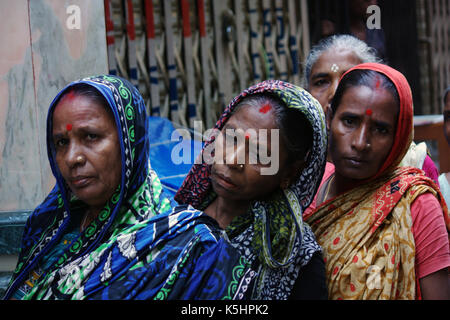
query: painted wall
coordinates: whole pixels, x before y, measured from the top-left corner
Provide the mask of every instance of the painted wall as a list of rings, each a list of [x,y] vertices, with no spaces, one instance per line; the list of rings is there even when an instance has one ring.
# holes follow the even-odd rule
[[[0,0],[0,28],[1,32],[0,51],[0,212],[26,211],[34,209],[45,197],[54,185],[54,178],[49,167],[46,148],[46,118],[49,105],[56,94],[68,83],[83,77],[108,72],[104,11],[103,0]]]

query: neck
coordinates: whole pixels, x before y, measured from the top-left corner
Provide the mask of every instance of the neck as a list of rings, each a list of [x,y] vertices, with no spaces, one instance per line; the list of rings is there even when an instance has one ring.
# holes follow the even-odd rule
[[[206,208],[205,213],[207,214],[216,220],[221,228],[224,229],[229,225],[234,218],[241,215],[246,213],[249,205],[250,205],[250,201],[232,201],[219,197],[218,197]]]
[[[335,172],[329,179],[327,183],[323,187],[321,191],[322,195],[321,197],[322,199],[321,203],[316,204],[319,205],[324,202],[348,191],[356,187],[359,183],[359,181],[346,178],[342,176]]]

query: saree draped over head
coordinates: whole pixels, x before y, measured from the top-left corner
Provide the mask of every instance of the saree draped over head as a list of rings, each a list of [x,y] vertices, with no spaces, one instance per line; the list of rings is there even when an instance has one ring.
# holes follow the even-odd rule
[[[411,167],[397,167],[408,150],[413,134],[413,114],[412,95],[407,81],[401,73],[385,65],[368,63],[356,66],[347,72],[357,69],[367,69],[377,71],[385,75],[394,83],[400,98],[400,112],[398,118],[394,144],[385,162],[376,175],[349,191],[326,201],[305,217],[313,230],[319,243],[323,247],[326,263],[327,281],[330,299],[414,299],[418,296],[415,272],[415,244],[412,232],[411,204],[419,196],[427,192],[432,193],[441,203],[447,228],[450,226],[448,211],[438,188],[432,180],[424,175],[422,170]]]
[[[306,165],[297,181],[286,189],[276,191],[265,200],[253,201],[247,214],[234,219],[226,230],[231,243],[243,256],[256,272],[252,292],[247,292],[247,296],[253,299],[287,299],[298,276],[300,269],[308,263],[315,252],[320,252],[321,248],[317,244],[309,226],[303,222],[302,217],[303,210],[308,207],[314,196],[323,174],[326,160],[327,140],[326,125],[323,111],[319,103],[307,92],[303,89],[288,83],[280,81],[268,80],[248,88],[231,101],[216,124],[215,129],[221,130],[232,114],[236,106],[246,97],[256,94],[267,94],[276,97],[288,108],[292,108],[303,114],[311,126],[313,133],[312,147],[306,161]],[[197,160],[174,198],[180,203],[189,204],[200,210],[204,210],[216,197],[211,185],[210,176],[211,165]],[[214,142],[213,136],[205,145],[199,156],[203,160],[203,154],[210,144]]]
[[[187,207],[172,211],[169,200],[164,197],[159,179],[150,166],[146,114],[144,101],[138,91],[126,80],[119,77],[106,75],[84,79],[71,83],[59,93],[50,106],[47,121],[47,144],[49,161],[57,184],[40,206],[36,208],[27,221],[23,236],[20,255],[13,277],[5,295],[6,300],[19,291],[22,299],[165,299],[220,298],[229,296],[226,285],[218,285],[221,272],[233,272],[219,259],[226,256],[230,248],[221,240],[219,229],[212,219],[200,212]],[[103,95],[112,111],[118,132],[122,163],[120,184],[96,219],[83,231],[68,236],[70,227],[86,206],[73,195],[63,179],[55,161],[55,152],[52,137],[52,115],[61,94],[78,83],[85,83],[95,88]]]

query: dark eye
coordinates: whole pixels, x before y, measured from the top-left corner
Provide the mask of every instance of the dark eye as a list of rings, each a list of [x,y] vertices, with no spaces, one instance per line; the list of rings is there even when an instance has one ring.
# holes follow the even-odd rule
[[[96,140],[98,137],[98,135],[93,133],[89,133],[88,135],[87,133],[87,139],[90,140]]]
[[[320,79],[318,80],[317,80],[313,82],[313,86],[319,87],[323,86],[328,83],[328,81],[324,79]]]
[[[344,122],[343,123],[348,126],[351,126],[355,124],[355,122],[353,118],[345,118],[341,120]]]
[[[68,139],[62,138],[55,141],[55,146],[58,148],[62,147],[68,144]]]
[[[375,129],[376,132],[384,135],[389,133],[388,129],[385,127],[381,126],[377,126]]]

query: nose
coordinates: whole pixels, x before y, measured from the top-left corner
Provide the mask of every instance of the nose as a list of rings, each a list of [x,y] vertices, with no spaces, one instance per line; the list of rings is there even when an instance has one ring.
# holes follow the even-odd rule
[[[245,158],[245,143],[239,143],[239,140],[238,143],[237,143],[232,146],[228,146],[228,144],[225,148],[225,164],[231,168],[238,169],[242,169],[246,159]]]
[[[85,158],[79,145],[74,139],[71,139],[70,143],[69,143],[67,151],[65,155],[65,159],[66,165],[70,168],[74,168],[75,166],[84,164],[86,159]]]
[[[354,133],[353,139],[352,142],[352,147],[358,151],[365,151],[371,146],[370,141],[370,132],[368,126],[364,124],[363,124],[359,126],[359,127]]]

